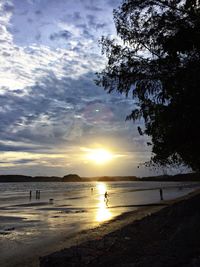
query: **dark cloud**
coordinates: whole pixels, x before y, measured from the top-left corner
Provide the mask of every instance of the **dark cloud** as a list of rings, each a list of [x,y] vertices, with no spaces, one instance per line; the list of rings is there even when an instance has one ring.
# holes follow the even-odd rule
[[[29,163],[32,163],[36,161],[35,159],[21,159],[17,160],[10,160],[9,159],[9,164],[20,165],[25,165]],[[3,165],[7,163],[8,163],[8,161],[0,161],[0,166],[2,164]]]
[[[98,30],[104,28],[108,26],[107,23],[103,22],[99,22],[99,21],[96,17],[96,16],[90,14],[89,13],[86,17],[88,21],[88,25],[89,29],[94,28],[96,30]],[[86,27],[84,24],[85,28],[86,28]]]
[[[7,4],[6,2],[3,6],[3,12],[13,12],[15,8],[14,9],[14,5],[12,5],[12,4],[7,2]]]
[[[102,8],[95,6],[90,6],[86,5],[86,7],[85,5],[86,9],[91,10],[89,11],[99,12],[103,11],[103,8]]]
[[[42,15],[42,11],[41,10],[37,10],[36,9],[35,14],[38,16]]]
[[[85,29],[87,29],[87,24],[86,23],[83,23],[75,25],[82,30]]]
[[[15,93],[8,92],[1,96],[0,101],[1,110],[0,115],[0,126],[1,130],[0,135],[0,140],[4,141],[7,140],[18,142],[29,142],[32,144],[45,144],[50,146],[67,142],[77,138],[77,130],[79,134],[79,138],[85,138],[87,133],[93,131],[97,124],[106,126],[106,128],[102,127],[101,131],[102,135],[105,130],[111,132],[115,127],[118,128],[119,120],[123,122],[129,105],[116,96],[112,101],[112,96],[108,95],[100,88],[93,83],[94,77],[94,73],[89,73],[82,76],[78,79],[67,78],[57,79],[54,75],[50,75],[39,84],[29,88],[29,93],[25,96],[21,97],[21,90],[16,90]],[[1,148],[7,151],[16,149],[16,151],[29,150],[29,148],[25,147],[16,148],[12,146],[6,146],[1,144]],[[30,150],[35,150],[31,145]],[[98,126],[96,131],[99,131]]]
[[[92,31],[88,29],[84,29],[82,34],[83,38],[90,39],[95,39],[95,36],[90,32]]]
[[[96,26],[97,31],[99,29],[101,29],[107,27],[107,23],[97,23]]]
[[[96,25],[96,17],[93,15],[89,14],[88,16],[87,14],[88,24],[92,26]]]
[[[23,164],[25,164],[36,161],[33,159],[22,159],[20,160],[16,160],[11,162],[11,163],[16,164],[21,164],[19,165]]]
[[[82,18],[81,13],[79,12],[74,12],[73,17],[74,20],[81,20]]]
[[[20,95],[24,93],[24,91],[20,89],[15,89],[17,90],[13,90],[12,93]]]
[[[83,19],[84,18],[80,15],[82,14],[78,11],[74,11],[76,12],[71,13],[73,14],[69,13],[65,14],[60,20],[63,22],[72,22],[76,24],[78,20],[79,21]]]
[[[11,54],[7,52],[3,52],[2,55],[5,57],[10,57],[11,55]]]
[[[59,31],[61,32],[51,34],[49,38],[51,38],[49,39],[53,41],[59,39],[63,38],[61,39],[65,39],[67,40],[71,38],[73,34],[70,32],[66,30],[62,30],[64,31]]]
[[[0,142],[0,151],[11,151],[15,152],[13,151],[20,152],[28,152],[32,151],[30,152],[42,150],[46,147],[35,147],[31,145],[28,146],[28,147],[24,145],[17,146],[13,145],[7,145]]]

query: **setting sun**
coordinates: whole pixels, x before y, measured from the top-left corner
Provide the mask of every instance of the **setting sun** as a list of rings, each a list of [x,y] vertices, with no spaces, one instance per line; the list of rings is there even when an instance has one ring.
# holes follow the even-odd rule
[[[113,156],[108,150],[102,149],[91,149],[88,153],[86,157],[90,160],[96,163],[97,164],[102,164],[106,163],[111,160],[112,160]]]

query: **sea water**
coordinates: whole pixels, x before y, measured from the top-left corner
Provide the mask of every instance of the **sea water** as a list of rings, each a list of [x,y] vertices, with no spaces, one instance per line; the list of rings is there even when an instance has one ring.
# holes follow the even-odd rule
[[[37,214],[37,219],[41,214],[41,220],[44,220],[44,217],[52,216],[52,210],[54,215],[60,212],[68,214],[73,214],[82,213],[81,217],[89,217],[90,222],[103,222],[109,218],[102,218],[97,219],[94,212],[98,212],[99,208],[105,206],[104,208],[113,212],[113,214],[109,219],[122,213],[146,204],[158,203],[160,199],[159,189],[162,188],[163,192],[164,200],[168,200],[182,196],[192,191],[200,186],[200,183],[194,182],[144,182],[84,182],[80,183],[76,182],[45,182],[9,183],[0,183],[0,216],[8,215],[10,216],[26,214],[25,218],[30,210],[32,214]],[[104,197],[106,191],[108,194],[107,204]],[[36,191],[40,191],[39,199],[36,195]]]
[[[110,220],[123,213],[138,209],[146,205],[160,203],[160,188],[162,188],[164,200],[170,200],[187,194],[200,187],[200,183],[192,182],[139,182],[84,182],[80,183],[58,182],[0,183],[0,245],[3,258],[10,257],[12,248],[14,252],[19,243],[25,247],[31,246],[39,240],[48,240],[55,237],[71,235],[87,229],[96,227]],[[36,191],[40,191],[40,197],[36,196]],[[105,200],[105,192],[109,194]],[[9,246],[9,254],[6,256],[7,250]]]

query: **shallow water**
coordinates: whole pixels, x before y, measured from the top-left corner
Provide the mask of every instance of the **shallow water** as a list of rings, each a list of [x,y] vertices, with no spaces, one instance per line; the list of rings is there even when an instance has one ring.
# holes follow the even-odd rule
[[[113,182],[105,183],[101,182],[83,183],[67,183],[57,182],[49,183],[0,183],[0,250],[1,254],[0,259],[4,260],[12,254],[12,250],[16,252],[16,248],[20,243],[24,246],[32,246],[40,240],[47,241],[52,238],[62,236],[64,231],[65,235],[70,235],[76,232],[98,226],[102,223],[111,219],[125,212],[134,210],[140,208],[140,205],[146,205],[160,202],[159,188],[163,188],[163,192],[164,200],[172,199],[187,194],[195,189],[200,187],[200,183],[153,182]],[[36,200],[36,190],[40,190],[40,198]],[[108,192],[108,199],[103,198],[106,191]],[[32,197],[30,198],[29,193],[31,189]]]
[[[105,183],[101,182],[83,183],[65,183],[57,182],[47,183],[0,183],[0,231],[5,230],[5,221],[9,228],[17,228],[22,225],[21,220],[18,220],[20,225],[13,225],[10,221],[6,221],[6,217],[16,217],[23,218],[23,224],[30,228],[34,221],[40,228],[48,229],[60,227],[63,223],[63,227],[70,227],[77,224],[81,227],[81,221],[92,226],[111,219],[116,216],[124,212],[137,208],[136,206],[160,202],[159,188],[163,188],[164,199],[167,200],[179,197],[188,193],[200,186],[199,183],[153,182],[113,182]],[[36,190],[40,190],[40,198],[36,200]],[[105,202],[104,195],[107,190],[108,194],[108,198]],[[29,193],[32,190],[31,199]]]

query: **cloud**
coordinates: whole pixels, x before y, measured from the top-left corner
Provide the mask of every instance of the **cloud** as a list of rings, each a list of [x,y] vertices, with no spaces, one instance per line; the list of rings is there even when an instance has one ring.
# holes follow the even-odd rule
[[[92,6],[86,5],[86,8],[91,11],[98,12],[102,12],[103,10],[104,9],[96,6]]]
[[[7,13],[12,12],[13,12],[15,8],[14,7],[14,6],[11,2],[7,1],[6,0],[2,7],[2,11]]]
[[[64,30],[57,33],[54,33],[50,35],[50,40],[54,41],[54,40],[62,38],[67,40],[71,38],[72,37],[72,33],[66,30]]]
[[[41,16],[42,15],[42,11],[40,10],[36,10],[35,13],[37,16]]]
[[[59,2],[61,13],[60,15],[56,10],[53,14],[54,18],[53,24],[48,12],[52,13],[55,6],[52,2],[42,11],[39,2],[32,2],[31,5],[24,1],[18,6],[14,0],[15,6],[6,0],[1,6],[1,20],[2,24],[0,30],[0,45],[1,51],[0,59],[1,63],[0,68],[0,85],[3,92],[5,87],[7,87],[12,90],[20,89],[34,85],[37,81],[46,76],[51,72],[58,77],[69,75],[76,77],[81,75],[89,71],[95,71],[103,66],[103,58],[100,59],[100,51],[97,45],[97,41],[101,34],[97,35],[97,31],[105,28],[109,31],[108,23],[102,22],[100,18],[90,13],[85,12],[85,17],[82,16],[80,11],[75,10],[70,14],[64,16],[70,18],[65,22],[61,21],[64,15],[63,11],[66,3],[62,1]],[[33,26],[27,26],[26,19],[33,23]],[[42,14],[41,19],[37,19],[34,15]],[[84,8],[85,1],[79,9]],[[92,1],[86,2],[95,5]],[[24,10],[23,17],[20,13]],[[39,45],[33,42],[41,43]],[[32,10],[30,9],[36,7]]]
[[[1,108],[0,113],[1,118],[0,125],[2,130],[0,134],[1,140],[9,139],[15,141],[24,141],[39,144],[47,144],[51,145],[75,141],[82,138],[85,139],[88,132],[97,132],[101,133],[116,130],[121,128],[119,121],[124,122],[125,118],[125,114],[128,106],[126,102],[119,98],[115,97],[114,103],[111,95],[107,95],[102,89],[96,86],[93,81],[94,77],[93,73],[88,73],[76,79],[66,77],[58,78],[54,75],[49,76],[43,79],[36,85],[32,86],[27,89],[27,94],[21,96],[21,90],[17,91],[4,93],[0,99]],[[119,105],[121,105],[120,109],[124,109],[123,113],[118,111]],[[116,104],[118,102],[118,108]]]
[[[79,0],[75,2],[59,0],[55,1],[35,1],[15,0],[11,1],[4,0],[0,2],[0,130],[1,167],[7,171],[20,169],[27,173],[29,167],[31,172],[45,172],[54,168],[64,171],[65,167],[74,172],[79,170],[87,173],[89,165],[83,167],[81,147],[104,146],[111,147],[114,152],[124,154],[132,169],[132,161],[144,156],[145,146],[145,140],[136,139],[136,127],[130,122],[125,122],[126,115],[130,113],[133,107],[133,102],[131,98],[127,99],[117,93],[109,95],[94,84],[95,73],[103,68],[105,60],[101,55],[97,40],[104,34],[113,34],[112,9],[119,1],[110,1],[102,0],[98,2],[91,0]],[[133,151],[137,153],[138,157],[133,157]]]

